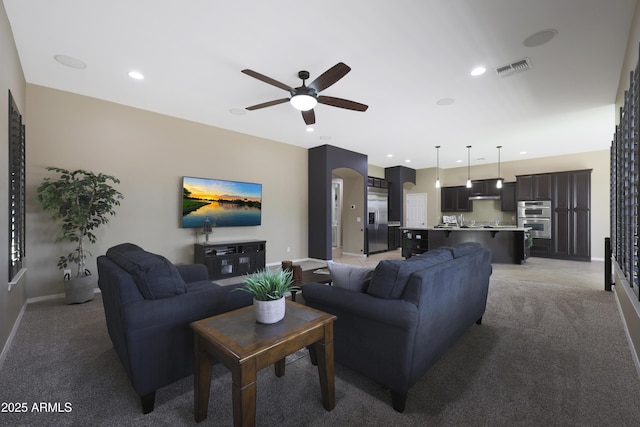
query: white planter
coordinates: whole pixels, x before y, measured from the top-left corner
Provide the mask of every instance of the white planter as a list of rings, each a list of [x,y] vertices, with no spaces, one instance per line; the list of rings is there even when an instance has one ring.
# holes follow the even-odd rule
[[[285,315],[285,308],[286,306],[285,299],[284,297],[277,300],[267,301],[259,301],[254,298],[253,303],[255,316],[257,322],[267,324],[275,323],[283,319]]]
[[[94,277],[90,275],[64,281],[65,293],[65,300],[66,304],[75,304],[88,302],[94,298],[94,288],[95,282]]]

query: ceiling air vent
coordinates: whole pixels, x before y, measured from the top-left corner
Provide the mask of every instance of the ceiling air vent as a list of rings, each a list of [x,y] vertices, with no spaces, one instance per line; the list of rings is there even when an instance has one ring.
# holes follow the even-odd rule
[[[529,58],[524,59],[520,60],[507,65],[501,66],[496,69],[496,72],[499,77],[507,77],[513,74],[529,70],[532,67]]]

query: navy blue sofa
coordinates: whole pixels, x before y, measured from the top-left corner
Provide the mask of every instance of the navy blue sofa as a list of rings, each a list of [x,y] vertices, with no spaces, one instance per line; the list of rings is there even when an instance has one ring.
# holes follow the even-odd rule
[[[109,249],[106,254],[97,258],[98,284],[101,289],[107,328],[115,350],[134,389],[141,398],[143,413],[150,413],[154,407],[156,390],[166,385],[193,374],[194,355],[193,334],[189,326],[191,322],[253,304],[251,295],[244,292],[229,292],[239,285],[222,287],[208,280],[208,272],[205,266],[200,264],[180,265],[175,266],[162,256],[150,253],[133,244],[125,243]]]
[[[335,361],[368,377],[390,389],[394,410],[404,412],[408,391],[455,341],[475,323],[480,324],[486,305],[490,277],[492,273],[491,251],[477,243],[463,243],[453,248],[442,247],[405,260],[382,260],[370,276],[370,283],[364,283],[355,291],[353,283],[342,285],[334,280],[334,285],[308,284],[302,288],[303,299],[307,305],[338,316],[334,326],[334,341]]]

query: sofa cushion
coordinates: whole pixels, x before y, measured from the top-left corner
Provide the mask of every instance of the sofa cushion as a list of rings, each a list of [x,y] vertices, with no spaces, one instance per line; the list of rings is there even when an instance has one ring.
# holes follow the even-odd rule
[[[331,276],[333,286],[359,292],[365,292],[371,280],[374,269],[329,261],[327,263]]]
[[[378,298],[392,299],[396,299],[400,298],[405,288],[411,274],[417,271],[425,269],[449,260],[453,259],[451,252],[447,250],[434,250],[405,260],[384,260],[379,262],[374,271],[367,293]]]
[[[113,247],[107,250],[106,256],[132,276],[141,294],[147,299],[159,299],[173,296],[187,292],[187,286],[174,265],[164,257],[144,251],[139,247],[133,244],[125,243]]]

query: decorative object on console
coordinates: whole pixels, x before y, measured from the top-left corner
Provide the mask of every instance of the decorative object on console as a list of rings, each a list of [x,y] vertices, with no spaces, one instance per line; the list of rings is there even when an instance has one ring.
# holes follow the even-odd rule
[[[203,178],[187,177],[186,175],[183,179],[182,208],[182,214],[181,227],[186,228],[202,228],[205,234],[205,222],[209,221],[212,227],[256,226],[261,224],[262,184]]]
[[[289,101],[294,108],[301,111],[303,119],[307,125],[315,124],[315,114],[313,108],[319,103],[340,108],[363,112],[369,109],[367,105],[344,99],[319,95],[320,92],[337,82],[352,69],[344,63],[340,62],[322,74],[306,87],[305,82],[310,76],[309,71],[299,71],[298,76],[302,81],[302,86],[294,88],[252,70],[245,69],[241,72],[259,80],[289,92],[291,96],[290,98],[284,98],[255,105],[245,108],[250,111],[284,103]]]
[[[205,242],[208,243],[209,241],[209,234],[213,234],[213,225],[211,221],[207,218],[204,221],[202,229],[202,234],[206,235],[205,236]]]
[[[59,176],[55,179],[46,177],[37,189],[36,199],[41,203],[44,210],[54,211],[52,218],[62,220],[61,228],[62,234],[57,240],[75,243],[75,249],[66,256],[61,256],[57,264],[60,269],[65,269],[71,264],[77,265],[77,271],[74,278],[70,273],[64,274],[65,284],[65,296],[67,304],[82,303],[92,300],[94,295],[94,282],[87,277],[92,274],[86,266],[86,258],[90,254],[86,248],[87,241],[92,244],[97,242],[97,238],[92,231],[109,222],[109,216],[115,215],[114,207],[119,205],[124,196],[108,183],[120,184],[119,180],[113,176],[79,169],[72,171],[56,167],[48,167],[47,170],[56,172]]]
[[[253,303],[256,321],[260,323],[269,324],[276,323],[284,318],[286,305],[284,296],[287,292],[300,290],[298,286],[293,286],[293,272],[289,270],[273,270],[265,269],[246,277],[244,281],[245,285],[236,289],[247,292],[253,295],[254,299]]]

